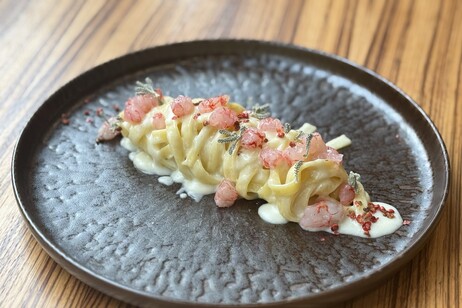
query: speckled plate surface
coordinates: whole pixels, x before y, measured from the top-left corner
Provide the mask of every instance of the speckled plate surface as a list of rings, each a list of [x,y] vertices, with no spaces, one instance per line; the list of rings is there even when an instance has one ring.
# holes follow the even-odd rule
[[[431,121],[412,100],[384,79],[343,59],[315,51],[265,42],[231,40],[188,42],[149,49],[114,60],[90,70],[64,86],[44,103],[27,124],[16,146],[12,169],[13,184],[20,209],[35,237],[55,260],[71,273],[88,284],[120,299],[145,306],[272,306],[314,306],[346,300],[376,286],[411,259],[422,246],[435,226],[446,198],[449,179],[448,157],[441,138]],[[182,94],[198,98],[228,93],[234,100],[245,104],[270,103],[274,115],[296,127],[304,122],[315,124],[326,140],[345,133],[353,140],[353,145],[344,150],[346,169],[359,172],[373,200],[394,204],[411,224],[402,227],[394,234],[376,239],[305,232],[297,224],[271,225],[260,220],[256,211],[261,201],[240,201],[230,209],[217,209],[211,196],[207,196],[199,203],[176,196],[179,186],[166,186],[159,184],[156,177],[140,173],[133,166],[125,150],[116,142],[96,145],[94,140],[103,118],[94,113],[102,107],[106,115],[115,114],[114,105],[122,107],[125,100],[133,94],[135,81],[149,77],[170,96]],[[69,126],[61,123],[62,113],[69,113]]]

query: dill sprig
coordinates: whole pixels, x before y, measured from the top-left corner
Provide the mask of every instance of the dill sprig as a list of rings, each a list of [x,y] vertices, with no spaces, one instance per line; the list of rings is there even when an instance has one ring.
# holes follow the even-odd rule
[[[355,189],[355,193],[359,193],[359,187],[358,183],[360,182],[360,178],[361,178],[360,174],[356,173],[352,171],[350,171],[348,178],[348,184]]]
[[[157,98],[159,98],[159,104],[163,104],[163,103],[160,99],[161,95],[154,89],[154,86],[152,81],[148,76],[145,80],[145,84],[139,81],[136,82],[135,93],[137,95],[152,95]]]
[[[236,135],[231,136],[224,138],[219,139],[218,142],[221,143],[227,143],[235,141],[240,139],[240,136],[236,134]]]
[[[261,120],[262,119],[267,118],[271,116],[270,107],[268,104],[260,105],[257,104],[252,107],[252,112],[251,110],[250,116],[254,117]]]
[[[294,172],[296,179],[297,183],[299,180],[299,175],[300,169],[304,161],[305,160],[298,160],[294,165]],[[310,144],[313,137],[313,134],[309,134],[306,138],[306,142],[305,153],[303,156],[305,158],[308,156]],[[297,135],[297,139],[304,133],[302,132],[301,131],[298,137]]]
[[[284,132],[285,134],[289,133],[291,129],[291,125],[288,123],[284,123]]]
[[[219,130],[219,133],[226,136],[232,136],[236,133],[235,132],[231,132],[227,130],[223,129]]]
[[[300,169],[304,161],[302,160],[297,161],[294,165],[294,172],[297,183],[299,180],[299,175]]]
[[[308,157],[310,144],[313,137],[313,134],[309,134],[306,138],[306,142],[305,153],[303,156],[304,158]]]
[[[237,145],[237,144],[242,137],[242,135],[246,128],[245,126],[241,126],[240,130],[237,132],[231,132],[227,130],[219,130],[220,133],[226,137],[224,138],[218,139],[219,144],[220,143],[232,143],[229,148],[228,151],[229,154],[232,155]]]

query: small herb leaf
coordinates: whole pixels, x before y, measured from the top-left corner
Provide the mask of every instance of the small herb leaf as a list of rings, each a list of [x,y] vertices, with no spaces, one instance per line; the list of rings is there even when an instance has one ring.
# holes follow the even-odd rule
[[[303,162],[304,161],[300,160],[296,162],[294,166],[294,170],[295,176],[297,183],[299,180],[299,175],[300,169],[303,163]]]
[[[236,147],[238,142],[242,137],[242,133],[244,132],[246,128],[245,126],[241,126],[240,130],[237,132],[232,132],[225,130],[219,130],[220,133],[226,137],[218,139],[219,144],[220,143],[228,143],[232,142],[228,150],[228,152],[231,156]]]
[[[145,79],[145,83],[143,83],[139,81],[136,82],[135,93],[137,95],[152,95],[157,98],[158,98],[162,97],[161,96],[154,88],[152,80],[148,77]],[[163,102],[159,99],[159,103],[162,104]]]
[[[306,138],[306,143],[305,154],[302,156],[306,158],[307,157],[309,153],[309,149],[311,141],[313,137],[313,134],[309,134]]]
[[[355,193],[359,193],[359,188],[358,183],[360,182],[360,178],[361,178],[359,174],[352,171],[350,171],[348,179],[348,184],[355,189]]]
[[[267,118],[271,116],[269,104],[259,105],[257,104],[252,107],[252,111],[249,115],[258,119],[262,119]]]

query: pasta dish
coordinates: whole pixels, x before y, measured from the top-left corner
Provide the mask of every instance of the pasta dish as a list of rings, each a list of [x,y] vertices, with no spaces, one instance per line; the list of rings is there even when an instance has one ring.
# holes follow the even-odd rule
[[[267,222],[277,224],[292,222],[298,223],[304,230],[348,234],[365,237],[376,237],[391,233],[402,225],[402,220],[397,210],[391,205],[371,201],[360,180],[360,176],[353,172],[347,173],[342,164],[343,156],[337,151],[352,142],[344,135],[326,143],[313,125],[307,123],[296,129],[271,116],[267,105],[257,105],[248,110],[238,103],[231,102],[229,96],[224,95],[203,99],[194,99],[181,95],[175,98],[164,96],[160,89],[155,89],[148,78],[145,83],[138,82],[137,93],[125,103],[125,107],[118,117],[109,119],[101,129],[97,141],[104,141],[112,138],[120,132],[123,138],[121,144],[131,152],[129,156],[136,168],[145,173],[158,175],[160,182],[169,185],[175,182],[183,184],[178,194],[183,198],[189,196],[198,201],[205,195],[215,193],[214,200],[218,207],[231,207],[239,197],[250,200],[260,198],[268,202],[259,207],[259,216]]]

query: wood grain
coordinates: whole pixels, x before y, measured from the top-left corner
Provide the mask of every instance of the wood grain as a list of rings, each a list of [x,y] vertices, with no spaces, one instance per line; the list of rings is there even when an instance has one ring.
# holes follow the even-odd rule
[[[54,1],[2,0],[0,4],[0,128],[0,245],[0,306],[113,307],[129,306],[91,288],[74,278],[48,257],[29,232],[18,210],[11,185],[10,162],[15,141],[30,116],[48,96],[74,77],[94,66],[125,53],[171,42],[209,38],[245,38],[280,41],[318,49],[337,54],[372,69],[396,84],[416,100],[431,117],[443,136],[450,156],[452,181],[450,193],[440,224],[429,242],[417,257],[392,278],[377,289],[342,305],[348,307],[459,307],[462,301],[460,279],[462,274],[460,210],[462,179],[461,163],[462,151],[462,2],[457,0],[437,1],[399,0],[385,1],[269,0],[240,0],[106,1],[100,0]]]

